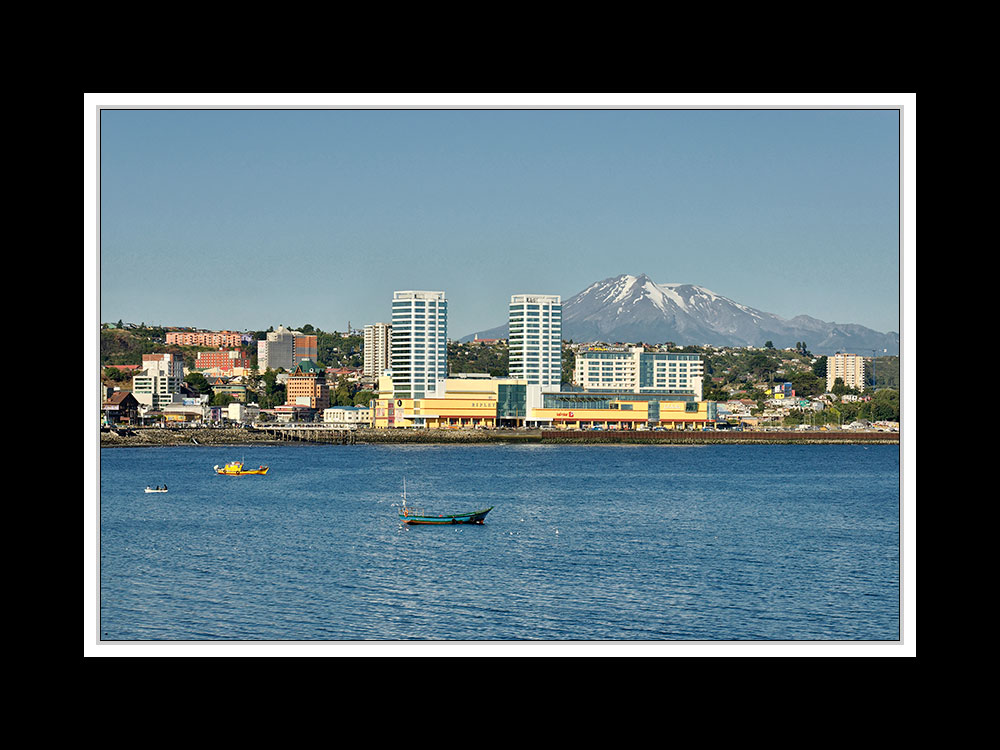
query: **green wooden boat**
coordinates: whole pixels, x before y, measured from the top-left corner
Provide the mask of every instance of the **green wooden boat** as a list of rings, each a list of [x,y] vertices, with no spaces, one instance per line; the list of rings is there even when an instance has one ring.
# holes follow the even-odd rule
[[[407,507],[406,500],[405,480],[404,478],[403,501],[402,508],[399,513],[399,518],[401,522],[411,525],[441,525],[464,524],[483,524],[486,515],[491,511],[493,507],[465,513],[451,514],[435,514]]]

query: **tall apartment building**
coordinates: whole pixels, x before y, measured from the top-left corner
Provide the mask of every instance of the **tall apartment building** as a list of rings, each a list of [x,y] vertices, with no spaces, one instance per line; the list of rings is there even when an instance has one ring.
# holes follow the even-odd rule
[[[391,336],[392,325],[384,323],[377,323],[364,326],[363,376],[367,378],[378,378],[390,365]]]
[[[526,380],[529,384],[546,386],[561,384],[562,358],[562,314],[561,297],[557,295],[538,295],[521,294],[511,296],[509,308],[509,377]]]
[[[443,291],[395,291],[392,300],[391,345],[390,364],[395,397],[420,399],[437,392],[439,381],[443,381],[448,375],[447,354],[447,302]]]
[[[265,340],[258,341],[258,370],[263,373],[268,369],[276,370],[280,368],[291,370],[293,366],[294,356],[294,333],[280,324],[277,330],[267,332]]]
[[[864,389],[866,383],[865,374],[865,361],[863,357],[855,354],[843,353],[837,353],[827,359],[827,383],[826,388],[827,392],[831,392],[837,378],[841,378],[846,386],[860,390]]]
[[[594,346],[581,349],[577,352],[574,373],[574,382],[587,391],[607,391],[693,395],[698,401],[702,400],[704,369],[700,356],[696,354],[668,352],[647,352],[641,347],[619,347]]]
[[[276,330],[267,332],[266,339],[257,342],[258,360],[258,368],[262,373],[269,368],[275,370],[282,368],[290,372],[299,362],[317,360],[318,350],[318,337],[314,335],[306,335],[280,325]]]
[[[143,371],[133,377],[133,395],[141,404],[157,409],[176,400],[175,395],[179,394],[183,378],[183,359],[176,354],[167,353],[163,354],[143,354],[142,359]]]

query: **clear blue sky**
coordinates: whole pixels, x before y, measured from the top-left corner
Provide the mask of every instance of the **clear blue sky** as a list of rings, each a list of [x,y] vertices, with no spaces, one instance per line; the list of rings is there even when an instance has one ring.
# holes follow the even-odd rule
[[[787,318],[800,314],[887,331],[900,329],[900,116],[896,110],[387,110],[104,110],[99,114],[99,320],[250,330],[309,324],[330,331],[388,319],[394,289],[444,290],[449,301],[449,336],[456,338],[504,323],[511,293],[553,293],[568,298],[596,281],[623,273],[646,274],[655,281],[694,283],[739,302]],[[119,104],[112,95],[97,105]]]

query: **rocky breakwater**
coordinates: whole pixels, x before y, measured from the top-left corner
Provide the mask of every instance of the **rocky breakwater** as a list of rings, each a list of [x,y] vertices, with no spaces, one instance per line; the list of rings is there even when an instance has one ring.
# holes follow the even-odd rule
[[[286,444],[290,442],[340,444],[500,443],[541,441],[540,430],[424,429],[360,429],[351,431],[326,429],[296,429],[293,424],[273,427],[229,427],[207,428],[177,427],[102,428],[100,436],[100,447],[132,447],[186,445],[231,445]]]
[[[135,447],[189,445],[236,445],[270,443],[282,442],[268,433],[251,428],[233,427],[205,428],[177,427],[158,427],[120,428],[102,428],[100,435],[100,447]]]
[[[374,443],[514,443],[539,442],[541,438],[541,430],[491,429],[363,429],[352,433],[352,442],[359,444]]]

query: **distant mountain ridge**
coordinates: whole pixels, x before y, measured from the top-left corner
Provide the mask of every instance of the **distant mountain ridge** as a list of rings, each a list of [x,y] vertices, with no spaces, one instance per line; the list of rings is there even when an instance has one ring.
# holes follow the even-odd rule
[[[770,340],[776,348],[790,348],[803,341],[814,355],[829,355],[839,351],[863,354],[874,349],[879,354],[899,354],[899,332],[881,333],[860,325],[825,322],[806,315],[799,315],[789,320],[746,306],[694,284],[655,283],[644,274],[637,276],[623,274],[597,282],[563,302],[563,338],[579,342],[587,341],[663,343],[670,341],[678,345],[761,346]],[[507,338],[507,326],[503,325],[463,338]]]

